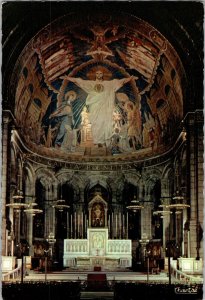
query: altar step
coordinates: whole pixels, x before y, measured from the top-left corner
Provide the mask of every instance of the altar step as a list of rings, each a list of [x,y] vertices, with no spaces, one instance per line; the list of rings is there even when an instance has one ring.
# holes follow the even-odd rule
[[[116,269],[106,268],[101,268],[101,270],[96,270],[93,268],[67,268],[63,270],[60,272],[65,273],[88,273],[86,274],[91,273],[99,272],[110,273],[129,273],[132,271],[129,269],[122,269],[124,268],[118,269],[120,268]]]
[[[114,298],[114,292],[109,291],[108,293],[108,291],[102,292],[104,291],[99,292],[95,291],[96,292],[85,291],[81,292],[81,294],[80,299],[83,300],[92,300],[90,299],[95,300],[93,299],[98,300],[113,300]]]

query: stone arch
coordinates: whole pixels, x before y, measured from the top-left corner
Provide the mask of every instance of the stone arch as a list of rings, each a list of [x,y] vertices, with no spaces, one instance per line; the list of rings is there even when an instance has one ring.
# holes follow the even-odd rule
[[[123,198],[124,197],[123,194],[126,193],[125,190],[125,186],[128,185],[133,186],[134,189],[135,187],[135,195],[137,191],[138,196],[140,194],[141,184],[140,186],[141,179],[140,175],[135,172],[131,172],[128,174],[123,174],[123,175],[118,181],[117,179],[116,186],[117,184],[116,191],[116,200],[119,202],[124,201]],[[132,196],[134,196],[133,194]]]
[[[17,180],[16,176],[17,166],[16,151],[15,147],[14,146],[12,142],[11,145],[11,150],[10,157],[11,161],[10,170],[10,184],[16,184],[16,180]]]
[[[91,188],[98,184],[105,188],[105,189],[110,190],[110,186],[107,180],[108,178],[107,176],[103,175],[93,175],[89,176],[88,180],[89,180],[88,184],[86,188],[92,189]]]
[[[23,175],[24,177],[23,168],[23,159],[22,154],[18,152],[17,154],[16,161],[17,170],[16,174],[17,178],[16,179],[17,185],[17,189],[21,191],[23,190]]]
[[[181,152],[177,154],[175,158],[173,163],[174,171],[174,187],[175,191],[180,189],[181,183],[181,167],[182,163],[181,156]]]
[[[35,174],[36,172],[36,179],[41,179],[42,181],[43,182],[50,186],[55,185],[55,186],[57,185],[57,181],[55,176],[53,172],[50,170],[46,168],[41,167],[37,169],[36,168]]]
[[[11,143],[11,147],[13,150],[16,158],[18,156],[19,150],[14,139],[13,138],[13,134],[15,133],[12,133]]]
[[[116,200],[117,202],[121,202],[122,200],[124,187],[126,182],[126,178],[124,174],[121,175],[123,176],[118,177],[114,183],[113,185],[115,190],[116,196]]]
[[[84,182],[81,176],[78,175],[80,174],[72,173],[71,173],[67,171],[61,171],[56,174],[56,178],[58,183],[66,183],[66,182],[73,186],[79,193],[81,188],[82,190],[84,187]]]
[[[81,190],[83,190],[83,186],[84,187],[82,178],[81,178],[74,173],[72,173],[65,171],[61,171],[56,174],[57,184],[58,188],[58,192],[59,194],[59,189],[62,188],[61,193],[63,193],[65,189],[65,187],[71,191],[72,189],[72,201],[74,202],[78,202],[82,200]],[[69,204],[70,205],[71,205],[70,201]]]
[[[142,179],[146,188],[146,192],[149,192],[150,190],[156,182],[158,180],[162,181],[161,180],[161,170],[158,168],[152,168],[154,169],[150,169],[144,172],[143,177]]]
[[[165,166],[162,172],[162,196],[169,197],[170,197],[173,191],[174,179],[174,170],[173,165],[171,162]]]
[[[136,186],[140,183],[141,177],[140,175],[135,172],[130,172],[130,173],[125,175],[125,177],[126,181],[127,181],[135,186]]]
[[[181,189],[184,194],[186,191],[187,173],[188,173],[187,158],[186,148],[185,145],[182,149],[181,154]]]
[[[113,199],[113,192],[111,184],[110,184],[108,176],[100,175],[91,175],[88,179],[87,183],[84,189],[84,194],[85,204],[89,202],[89,201],[96,193],[100,193],[103,198],[109,203],[111,204],[111,203]]]
[[[53,172],[53,171],[50,170],[46,168],[41,167],[37,169],[36,168],[35,174],[36,172],[35,189],[38,187],[36,185],[38,181],[42,184],[43,192],[44,192],[44,196],[46,199],[47,200],[51,201],[57,198],[57,180]],[[37,190],[36,191],[37,193]]]
[[[168,176],[171,170],[173,173],[173,165],[170,161],[170,163],[166,164],[162,171],[162,176],[161,174],[162,180],[167,180]]]
[[[34,170],[32,165],[28,162],[26,162],[25,164],[24,162],[25,184],[25,195],[28,196],[35,196],[35,184],[36,178]]]
[[[146,178],[151,178],[151,177],[155,178],[156,177],[161,179],[161,168],[157,167],[154,167],[150,168],[144,171],[143,176],[143,180],[146,180]]]
[[[161,170],[158,168],[154,168],[149,170],[143,174],[144,193],[143,200],[144,198],[144,202],[150,202],[156,207],[159,205],[161,197],[162,184],[161,183]]]

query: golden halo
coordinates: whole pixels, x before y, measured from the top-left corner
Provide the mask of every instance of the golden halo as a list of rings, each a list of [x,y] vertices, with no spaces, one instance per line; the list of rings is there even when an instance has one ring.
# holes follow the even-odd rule
[[[102,66],[98,66],[100,65],[96,66],[95,66],[89,70],[89,71],[86,75],[89,80],[95,80],[96,78],[96,73],[97,71],[101,71],[103,74],[103,79],[106,80],[110,80],[112,78],[112,74],[106,67]]]

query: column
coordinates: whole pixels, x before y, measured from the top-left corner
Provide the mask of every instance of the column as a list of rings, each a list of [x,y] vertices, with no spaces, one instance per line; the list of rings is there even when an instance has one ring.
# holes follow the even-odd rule
[[[33,215],[31,214],[25,214],[27,222],[26,223],[26,238],[28,242],[29,246],[29,252],[32,251],[33,235]],[[31,203],[36,201],[32,200],[36,198],[33,196],[35,192],[34,193],[34,188],[30,188],[32,187],[28,184],[28,180],[26,180],[25,193],[25,203]],[[33,186],[35,186],[34,184],[33,182]],[[31,255],[30,252],[29,255]],[[30,192],[30,196],[29,194]]]
[[[7,174],[8,154],[7,156],[8,150],[8,146],[10,146],[9,139],[10,135],[9,134],[9,124],[11,120],[10,115],[8,112],[3,112],[2,136],[2,172],[1,185],[2,189],[1,193],[2,209],[2,227],[1,229],[2,235],[1,239],[2,255],[6,255],[6,209],[5,205],[6,205],[7,185]]]
[[[125,231],[125,227],[126,229],[125,224],[125,215],[123,211],[122,216],[122,239],[125,239],[126,238]]]
[[[118,234],[119,230],[117,229],[119,229],[118,218],[118,211],[116,211],[115,214],[115,229],[116,233],[115,234],[117,240],[118,238]]]
[[[66,224],[67,231],[66,238],[69,239],[69,213],[67,210],[66,215],[66,220],[67,226]]]
[[[87,215],[88,214],[84,213],[84,234],[83,238],[86,238],[87,236]]]
[[[55,210],[52,206],[54,198],[55,199],[57,199],[57,189],[55,185],[54,188],[54,192],[52,195],[52,191],[51,186],[47,185],[46,188],[46,195],[45,212],[45,238],[48,238],[49,234],[52,233],[55,235]]]
[[[89,209],[89,214],[88,223],[88,227],[91,226],[91,206]]]
[[[114,210],[113,217],[113,225],[112,223],[113,229],[113,238],[116,238],[117,240],[118,236],[118,225],[119,227],[118,218],[118,209],[117,205],[114,205],[114,207],[113,212]]]
[[[169,205],[170,203],[171,198],[170,196],[170,192],[168,188],[169,187],[168,183],[168,179],[164,179],[162,180],[161,181],[161,197],[163,200],[161,204],[165,205]],[[166,246],[166,242],[171,238],[168,235],[169,231],[170,217],[170,215],[165,215],[163,219],[163,250],[165,255]],[[162,209],[167,210],[169,210],[165,207]]]
[[[105,227],[108,227],[107,212],[107,209],[105,209]]]
[[[128,240],[128,236],[129,224],[129,215],[127,211],[126,218],[126,237]]]
[[[81,215],[81,237],[83,240],[84,236],[84,216],[85,216],[83,212],[83,210],[82,208]]]
[[[120,208],[119,215],[119,237],[121,240],[122,236],[122,221],[121,214],[121,210]]]
[[[10,238],[11,236],[10,241],[10,248],[9,253],[10,251],[12,257],[14,254],[14,246],[15,230],[14,210],[15,209],[11,208],[9,210],[9,218],[11,222],[11,229]],[[10,186],[10,203],[13,201],[11,200],[15,193],[16,189],[16,185],[15,184]]]
[[[27,223],[28,221],[27,230],[27,240],[29,244],[29,255],[33,255],[32,254],[31,252],[33,251],[32,247],[33,237],[33,215],[31,214],[27,214]]]
[[[183,231],[182,235],[183,239],[182,244],[182,257],[184,257],[186,253],[185,248],[185,242],[187,243],[187,247],[188,249],[188,244],[187,237],[185,237],[185,225],[187,218],[187,211],[185,208],[182,212],[182,233]]]
[[[153,204],[144,202],[144,209],[141,209],[141,237],[144,234],[146,234],[148,238],[148,239],[152,238],[152,223],[151,225],[152,219],[152,210]]]
[[[76,240],[77,236],[77,234],[76,236],[77,232],[77,212],[75,207],[74,218],[74,237]]]
[[[203,222],[204,218],[203,213],[204,200],[203,193],[203,154],[204,150],[203,141],[204,136],[203,133],[203,123],[204,125],[203,110],[194,113],[190,113],[187,118],[188,127],[188,131],[189,135],[187,140],[188,154],[187,165],[190,166],[190,198],[191,204],[190,213],[190,257],[203,257],[203,240],[200,240],[200,234],[199,226],[203,226]]]
[[[70,217],[70,238],[73,238],[73,215],[71,212]]]

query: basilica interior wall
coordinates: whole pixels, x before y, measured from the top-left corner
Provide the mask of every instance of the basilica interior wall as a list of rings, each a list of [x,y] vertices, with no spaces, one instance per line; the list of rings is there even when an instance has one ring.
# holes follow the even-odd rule
[[[108,240],[132,240],[132,265],[137,267],[137,262],[144,260],[145,251],[151,250],[152,256],[159,259],[170,256],[174,258],[183,257],[195,257],[199,259],[203,254],[203,113],[193,105],[195,95],[199,95],[201,90],[189,91],[194,87],[183,56],[176,43],[151,22],[150,23],[136,16],[121,12],[117,14],[96,9],[96,14],[85,14],[75,11],[54,20],[42,27],[26,41],[13,65],[4,94],[5,100],[2,129],[2,217],[3,237],[2,247],[4,255],[20,256],[19,248],[20,242],[26,245],[26,254],[35,257],[43,256],[49,241],[56,241],[51,253],[56,260],[62,261],[64,239],[84,240],[88,238],[88,229],[97,228],[108,228]],[[95,211],[97,205],[103,212],[103,218],[96,218]]]
[[[8,234],[11,242],[7,244],[7,252],[16,251],[12,244],[12,238],[15,242],[24,239],[31,245],[29,253],[33,253],[36,245],[43,243],[52,234],[56,240],[61,241],[65,239],[87,239],[87,228],[96,227],[89,216],[89,206],[95,196],[100,195],[107,205],[106,217],[107,223],[103,225],[108,229],[109,239],[131,239],[134,246],[139,245],[139,240],[146,236],[149,241],[159,240],[166,256],[167,241],[172,241],[173,247],[177,246],[177,252],[172,255],[181,256],[196,255],[196,251],[192,246],[189,250],[188,242],[190,230],[196,230],[193,225],[196,221],[194,201],[187,201],[191,206],[191,210],[184,211],[174,216],[166,216],[162,219],[158,216],[154,216],[153,212],[159,209],[160,204],[169,203],[175,187],[180,187],[183,196],[187,198],[189,192],[187,179],[189,169],[187,163],[189,156],[186,133],[182,131],[180,144],[173,158],[150,165],[131,163],[129,168],[119,164],[117,173],[110,164],[108,170],[105,171],[105,165],[98,166],[98,171],[95,165],[85,164],[83,172],[77,165],[73,169],[57,166],[55,160],[51,161],[46,165],[40,164],[29,159],[29,155],[24,154],[19,146],[19,141],[15,138],[16,134],[14,130],[11,144],[10,159],[11,163],[10,168],[12,184],[10,186],[10,203],[17,190],[24,189],[25,203],[30,204],[35,203],[39,209],[43,209],[43,214],[39,213],[34,216],[23,213],[20,228],[18,212],[10,210],[7,219],[10,224]],[[139,199],[144,208],[133,213],[129,211],[127,207],[134,198]],[[69,208],[61,211],[54,208],[56,201],[62,199]],[[194,238],[194,233],[191,239],[201,249],[200,241]],[[202,223],[201,215],[198,215],[198,223],[200,227]],[[198,204],[201,208],[201,198],[199,197]],[[198,167],[201,173],[201,159]],[[62,248],[59,255],[62,255]]]

